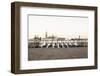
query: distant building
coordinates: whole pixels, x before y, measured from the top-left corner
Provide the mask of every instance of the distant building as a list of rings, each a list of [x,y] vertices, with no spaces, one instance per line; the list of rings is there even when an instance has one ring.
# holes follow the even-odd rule
[[[36,36],[32,39],[29,39],[28,43],[29,41],[29,47],[38,48],[43,47],[48,48],[49,46],[55,48],[56,47],[57,48],[62,47],[60,48],[65,47],[87,47],[88,45],[88,39],[84,38],[80,38],[80,35],[79,38],[74,38],[67,40],[66,39],[66,38],[61,37],[57,37],[53,35],[52,36],[48,36],[48,35],[47,31],[45,34],[45,38],[43,38]]]
[[[84,47],[88,46],[88,39],[84,39],[83,37],[83,39],[79,39],[75,38],[76,39],[72,39],[70,40],[74,43],[76,43],[76,45],[80,46],[84,46]]]

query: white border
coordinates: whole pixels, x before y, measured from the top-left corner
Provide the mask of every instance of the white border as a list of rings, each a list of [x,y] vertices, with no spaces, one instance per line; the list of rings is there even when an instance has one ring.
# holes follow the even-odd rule
[[[82,10],[66,9],[62,9],[48,8],[32,7],[21,7],[20,10],[20,18],[21,16],[20,25],[20,32],[21,30],[20,34],[21,32],[20,37],[20,45],[21,43],[20,48],[21,46],[20,51],[20,68],[21,70],[32,69],[36,69],[51,68],[67,67],[83,66],[94,65],[94,11]],[[88,31],[88,58],[84,59],[72,59],[56,60],[50,60],[34,61],[28,61],[28,47],[27,34],[28,36],[27,31],[28,31],[27,28],[28,27],[27,24],[27,14],[35,14],[50,15],[61,15],[65,16],[65,15],[69,16],[67,15],[72,16],[87,16],[89,20]]]

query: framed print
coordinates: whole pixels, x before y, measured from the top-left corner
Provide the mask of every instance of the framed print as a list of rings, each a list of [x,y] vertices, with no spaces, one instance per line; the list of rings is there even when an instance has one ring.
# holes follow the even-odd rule
[[[97,68],[97,7],[91,6],[86,6],[68,5],[54,4],[38,3],[18,2],[13,2],[11,5],[11,72],[16,74],[27,73],[34,73],[47,72],[66,71],[78,70],[95,69]]]

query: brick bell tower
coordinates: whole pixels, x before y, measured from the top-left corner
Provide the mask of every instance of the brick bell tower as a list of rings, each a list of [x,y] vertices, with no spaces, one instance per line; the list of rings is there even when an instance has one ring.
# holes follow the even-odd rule
[[[45,34],[45,38],[49,37],[48,36],[46,31]]]

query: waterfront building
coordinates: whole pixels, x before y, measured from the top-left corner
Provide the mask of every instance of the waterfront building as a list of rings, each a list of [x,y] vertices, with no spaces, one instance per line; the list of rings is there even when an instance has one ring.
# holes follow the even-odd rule
[[[62,48],[75,47],[87,47],[88,45],[88,39],[86,38],[80,38],[80,35],[79,38],[66,39],[66,38],[54,36],[55,35],[49,36],[48,35],[47,31],[45,34],[45,37],[43,38],[36,36],[32,39],[29,39],[28,44],[29,42],[28,46],[29,44],[29,47],[38,48]]]

